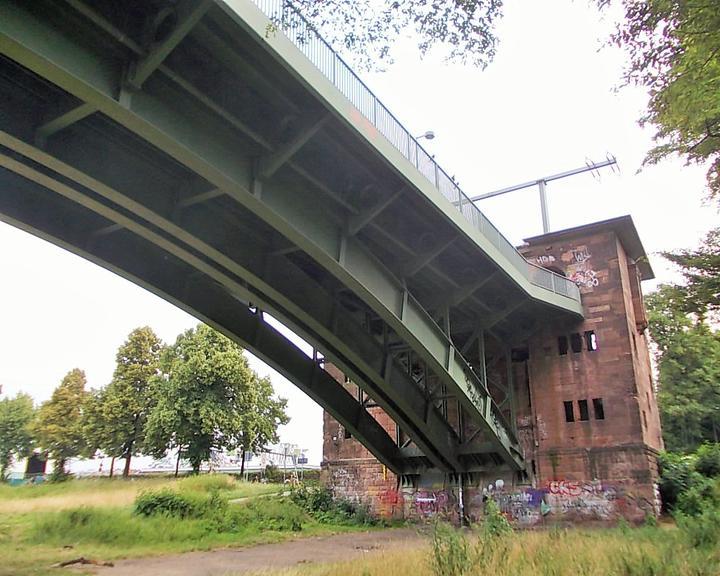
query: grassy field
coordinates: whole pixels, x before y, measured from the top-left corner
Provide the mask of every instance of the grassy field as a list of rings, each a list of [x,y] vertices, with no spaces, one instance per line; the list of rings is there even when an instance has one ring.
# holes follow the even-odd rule
[[[554,530],[538,532],[519,532],[492,539],[485,539],[472,535],[460,538],[442,548],[442,563],[435,562],[432,544],[415,550],[382,553],[343,563],[326,565],[306,565],[286,570],[257,573],[266,576],[406,576],[688,576],[708,576],[720,574],[720,551],[716,547],[698,548],[688,544],[678,529],[671,527],[580,530]]]
[[[0,576],[20,576],[58,574],[53,564],[83,556],[101,561],[111,561],[118,558],[207,549],[224,546],[241,546],[263,542],[274,542],[293,537],[332,533],[354,529],[348,525],[319,522],[281,494],[284,488],[280,485],[243,483],[222,474],[173,480],[167,478],[74,480],[63,483],[16,487],[0,485]],[[153,502],[188,505],[174,515],[162,513],[138,514],[135,509],[136,498],[144,494]]]

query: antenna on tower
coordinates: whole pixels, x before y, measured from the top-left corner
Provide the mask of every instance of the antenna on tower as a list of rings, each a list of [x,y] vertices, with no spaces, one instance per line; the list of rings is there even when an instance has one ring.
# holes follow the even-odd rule
[[[581,167],[560,173],[555,174],[520,184],[501,189],[470,198],[471,203],[534,186],[538,187],[540,198],[541,214],[544,234],[549,233],[549,220],[546,187],[547,183],[552,181],[587,172],[591,172],[596,179],[600,178],[599,169],[606,167],[612,167],[613,172],[620,172],[616,168],[617,164],[617,160],[612,154],[608,153],[605,160],[598,162],[587,160],[585,165]]]

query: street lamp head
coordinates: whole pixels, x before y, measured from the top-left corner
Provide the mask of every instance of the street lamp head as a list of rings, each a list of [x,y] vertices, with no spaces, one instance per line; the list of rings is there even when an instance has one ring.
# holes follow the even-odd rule
[[[428,140],[433,140],[435,137],[434,131],[429,130],[424,133],[416,137],[417,140],[424,138]]]

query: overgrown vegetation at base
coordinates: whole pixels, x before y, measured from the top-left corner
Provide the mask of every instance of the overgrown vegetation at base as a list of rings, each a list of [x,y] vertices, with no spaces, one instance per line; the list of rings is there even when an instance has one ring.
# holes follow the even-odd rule
[[[102,561],[110,561],[121,557],[149,555],[278,541],[299,535],[318,535],[353,529],[352,515],[334,523],[332,515],[316,517],[291,499],[282,485],[254,484],[238,481],[230,476],[217,474],[179,479],[159,478],[131,480],[73,480],[59,484],[0,488],[0,575],[56,574],[53,563],[83,556]]]
[[[301,486],[293,489],[290,496],[293,502],[320,522],[347,525],[371,526],[380,525],[383,521],[372,515],[369,506],[363,503],[334,497],[331,490],[322,486]]]

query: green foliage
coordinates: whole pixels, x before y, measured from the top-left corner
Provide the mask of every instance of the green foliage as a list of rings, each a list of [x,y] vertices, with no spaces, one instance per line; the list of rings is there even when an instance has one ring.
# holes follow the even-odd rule
[[[452,526],[442,522],[434,523],[432,538],[431,565],[433,572],[436,576],[462,576],[469,573],[475,563],[473,559],[472,549],[466,537]]]
[[[697,481],[697,476],[694,470],[694,463],[693,458],[685,455],[665,452],[660,454],[658,462],[660,471],[659,488],[663,505],[666,511],[672,511],[681,495],[692,487]]]
[[[99,449],[106,455],[125,459],[124,477],[129,476],[131,457],[137,455],[144,442],[147,418],[153,407],[154,398],[149,392],[149,381],[158,373],[160,353],[162,349],[162,343],[149,326],[133,330],[118,351],[116,357],[116,368],[111,383],[103,390],[92,395],[88,407],[84,424],[84,433],[92,450]]]
[[[345,525],[377,525],[379,520],[371,514],[369,507],[365,504],[341,498],[334,497],[330,489],[323,486],[310,486],[302,485],[291,490],[290,499],[320,522]]]
[[[378,2],[370,0],[322,0],[297,0],[295,4],[301,13],[315,25],[329,42],[337,47],[358,65],[369,69],[378,68],[383,62],[392,61],[392,48],[399,37],[411,34],[423,56],[435,46],[446,48],[447,59],[485,67],[495,55],[496,41],[494,31],[495,23],[501,16],[502,0],[490,0],[486,2],[475,0],[383,0]]]
[[[179,336],[175,344],[164,351],[161,361],[161,375],[153,379],[152,391],[155,405],[147,420],[145,444],[151,454],[162,457],[168,449],[176,448],[189,459],[195,472],[199,470],[201,463],[209,458],[213,450],[235,449],[249,442],[260,448],[265,442],[277,442],[277,427],[288,421],[285,411],[286,400],[273,400],[270,382],[259,378],[249,367],[240,347],[229,339],[204,324]]]
[[[485,504],[482,526],[483,536],[492,538],[509,534],[513,531],[512,527],[507,519],[501,512],[496,502],[490,497]]]
[[[63,379],[61,383],[54,391],[50,400],[42,404],[33,425],[33,431],[37,439],[38,445],[49,452],[50,456],[55,459],[54,478],[59,480],[66,476],[65,464],[68,459],[80,455],[85,449],[86,445],[83,430],[83,415],[87,393],[85,389],[86,381],[85,373],[78,369],[72,369]]]
[[[720,476],[720,443],[715,443],[711,444],[704,444],[697,450],[696,455],[695,469],[704,476],[709,477],[715,477]]]
[[[650,98],[647,113],[642,121],[658,128],[655,138],[658,145],[649,153],[646,161],[651,163],[672,154],[680,154],[690,162],[709,163],[707,178],[711,195],[720,195],[720,6],[716,0],[597,0],[601,5],[619,3],[624,9],[625,15],[612,39],[614,43],[626,49],[629,57],[625,80],[649,88]]]
[[[699,315],[690,312],[678,286],[661,286],[659,290],[648,297],[646,301],[650,325],[650,332],[658,347],[657,358],[659,374],[659,389],[658,400],[667,450],[693,452],[702,442],[715,440],[720,429],[720,336],[709,328]]]
[[[720,544],[720,507],[717,506],[713,507],[707,507],[698,514],[693,516],[681,514],[677,514],[675,518],[678,526],[687,543],[694,548],[701,548],[716,549]]]
[[[686,301],[690,303],[694,312],[702,316],[706,316],[706,309],[713,311],[720,311],[720,228],[716,228],[708,233],[698,249],[662,253],[665,257],[675,264],[679,266],[687,282],[687,286],[683,287]]]
[[[135,501],[134,508],[135,513],[142,516],[170,516],[183,519],[200,517],[203,515],[205,502],[204,498],[193,496],[187,493],[181,493],[171,489],[165,488],[166,489],[145,491],[138,495]]]
[[[5,398],[0,401],[0,481],[5,480],[7,472],[15,457],[22,457],[28,454],[33,445],[30,427],[35,413],[32,399],[29,395],[19,393],[13,398]]]

